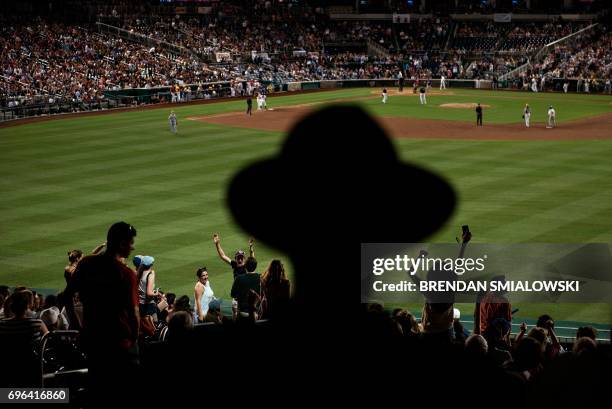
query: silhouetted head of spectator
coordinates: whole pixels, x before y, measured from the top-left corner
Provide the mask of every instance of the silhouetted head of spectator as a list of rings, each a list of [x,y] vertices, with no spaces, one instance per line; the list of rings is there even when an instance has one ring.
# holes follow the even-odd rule
[[[397,322],[401,329],[404,336],[416,335],[420,332],[417,321],[413,314],[404,310],[396,315],[392,318]]]
[[[392,318],[396,318],[398,316],[403,315],[408,312],[405,309],[401,308],[397,308],[393,309],[391,314]]]
[[[77,263],[78,263],[83,256],[83,252],[81,250],[75,249],[76,250],[72,250],[67,253],[69,262],[70,264]]]
[[[542,344],[537,340],[529,336],[520,339],[516,348],[514,356],[517,369],[522,370],[531,370],[537,368],[540,363],[542,362],[543,352]]]
[[[129,224],[124,222],[117,222],[110,227],[107,234],[107,254],[120,257],[127,258],[134,249],[134,239],[137,233],[135,228]]]
[[[229,207],[236,221],[243,229],[264,242],[289,254],[295,267],[295,302],[301,304],[347,293],[346,284],[355,281],[344,268],[321,270],[321,266],[337,264],[337,255],[349,253],[356,243],[383,242],[417,242],[434,232],[448,219],[455,205],[455,194],[449,184],[430,172],[400,161],[391,140],[375,120],[362,109],[355,106],[332,106],[318,110],[299,121],[290,132],[278,156],[255,163],[239,172],[230,183],[228,191]],[[303,247],[324,245],[332,236],[337,244],[333,251],[325,251],[315,257]],[[275,198],[282,190],[282,200],[252,200],[253,196]],[[297,214],[297,208],[306,210]]]
[[[45,298],[44,307],[45,309],[56,306],[57,308],[58,304],[58,296],[54,295],[55,294],[50,294]]]
[[[250,273],[255,272],[255,271],[257,267],[257,262],[255,258],[253,257],[248,257],[246,260],[245,264],[245,268],[248,273]]]
[[[40,318],[45,324],[48,330],[52,331],[57,329],[59,325],[59,313],[57,309],[45,309],[41,314]]]
[[[509,334],[511,330],[511,324],[506,319],[498,317],[493,320],[487,329],[489,332],[488,337],[493,340],[498,341],[506,339]]]
[[[190,313],[193,312],[193,308],[190,304],[190,300],[188,296],[187,295],[183,295],[177,299],[174,305],[174,311],[176,312],[181,311],[185,311]]]
[[[179,311],[174,313],[172,317],[168,323],[168,333],[167,338],[169,342],[179,341],[185,339],[185,338],[193,328],[193,319],[191,314],[185,311]]]
[[[385,313],[384,307],[382,304],[376,303],[372,303],[368,304],[368,312],[381,313]]]
[[[585,327],[580,327],[577,329],[576,338],[577,339],[584,337],[587,337],[593,340],[596,340],[597,336],[597,331],[594,327],[590,326],[583,326]]]
[[[476,334],[472,334],[466,339],[465,344],[465,350],[467,354],[471,357],[483,357],[487,355],[488,349],[488,344],[486,340],[482,335]]]
[[[282,261],[277,259],[273,259],[270,263],[265,271],[263,272],[261,280],[263,285],[273,284],[279,284],[283,281],[287,280],[286,274]]]
[[[547,343],[547,333],[546,329],[539,327],[534,327],[529,331],[528,336],[538,341],[541,345],[544,351]]]
[[[166,296],[166,298],[169,308],[174,308],[174,306],[176,298],[176,294],[172,293],[167,293]]]
[[[546,329],[554,328],[554,322],[551,316],[547,314],[542,314],[544,315],[539,316],[536,324],[536,327],[540,327]]]
[[[27,290],[18,292],[14,292],[10,297],[9,307],[10,309],[11,315],[17,318],[23,318],[30,307],[33,297],[31,291]]]
[[[594,354],[597,349],[597,345],[595,341],[589,337],[583,337],[577,339],[573,346],[572,350],[575,355],[579,356],[583,356],[589,354]]]

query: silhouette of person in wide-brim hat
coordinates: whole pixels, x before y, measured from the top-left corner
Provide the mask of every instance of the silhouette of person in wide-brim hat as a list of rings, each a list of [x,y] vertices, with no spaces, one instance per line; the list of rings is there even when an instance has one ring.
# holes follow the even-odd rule
[[[375,120],[356,106],[333,106],[321,109],[304,117],[291,130],[278,155],[255,163],[240,171],[231,181],[228,192],[229,207],[235,219],[242,228],[264,242],[289,254],[294,264],[296,297],[307,297],[305,292],[317,285],[318,296],[322,291],[334,295],[334,285],[350,277],[347,262],[351,257],[356,263],[360,243],[373,242],[417,242],[433,233],[448,219],[455,205],[455,194],[449,184],[429,171],[399,161],[392,142]],[[321,287],[323,269],[326,285]],[[316,271],[317,279],[308,279]]]

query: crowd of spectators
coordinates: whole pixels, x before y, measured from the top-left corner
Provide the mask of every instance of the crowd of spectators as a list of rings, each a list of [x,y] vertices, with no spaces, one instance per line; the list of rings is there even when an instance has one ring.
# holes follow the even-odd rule
[[[121,221],[111,227],[106,242],[98,246],[87,256],[80,249],[68,252],[68,264],[64,270],[66,289],[59,293],[43,295],[25,287],[17,287],[11,290],[8,286],[0,286],[0,347],[15,354],[13,358],[22,363],[22,369],[2,382],[23,386],[40,384],[40,360],[43,337],[49,332],[60,330],[75,330],[101,341],[117,340],[108,332],[119,331],[125,338],[119,342],[127,344],[130,339],[139,344],[175,339],[199,324],[227,326],[255,324],[261,320],[273,320],[285,314],[290,298],[291,287],[283,263],[277,259],[271,260],[264,269],[256,260],[253,239],[248,242],[248,254],[240,249],[228,257],[222,247],[219,235],[213,235],[213,244],[221,260],[226,263],[233,276],[229,301],[218,298],[213,291],[219,272],[209,272],[206,267],[198,267],[192,277],[196,283],[192,294],[179,295],[169,292],[164,292],[157,288],[160,276],[155,270],[155,257],[139,255],[129,257],[134,246],[135,228]],[[126,303],[138,308],[139,313],[136,317]],[[127,245],[115,244],[131,236]],[[99,301],[111,294],[116,300]],[[85,345],[84,352],[97,353]],[[110,273],[115,269],[121,278]],[[140,320],[138,325],[133,320]]]
[[[0,60],[3,64],[0,79],[0,106],[21,106],[33,101],[51,104],[62,99],[76,104],[98,102],[108,97],[104,92],[138,88],[150,88],[193,85],[187,93],[212,96],[212,92],[198,93],[196,87],[208,87],[206,83],[256,80],[262,82],[281,83],[312,80],[397,78],[400,69],[405,78],[468,78],[493,79],[517,67],[545,44],[582,28],[587,24],[566,22],[534,23],[452,22],[447,18],[416,19],[408,24],[400,23],[331,20],[318,9],[292,8],[289,2],[272,7],[271,1],[253,1],[251,10],[231,3],[208,14],[190,16],[146,14],[147,5],[125,7],[121,1],[101,6],[97,18],[118,28],[107,31],[94,25],[53,23],[37,18],[24,23],[4,17],[0,31]],[[610,37],[605,28],[584,35],[570,45],[560,44],[533,70],[540,76],[559,78],[607,79],[610,74]],[[374,43],[380,47],[373,57],[367,46]],[[356,48],[342,48],[342,44],[357,44]]]
[[[601,27],[582,35],[578,39],[557,45],[546,55],[541,64],[534,64],[533,72],[544,73],[553,78],[575,78],[583,80],[581,84],[586,85],[586,81],[604,84],[612,75],[612,55],[610,51],[612,44],[612,36],[605,27]],[[597,90],[597,85],[595,88],[578,90],[587,92]]]
[[[553,317],[544,313],[529,327],[524,321],[512,333],[513,307],[505,293],[489,291],[478,293],[474,304],[473,317],[465,318],[465,311],[460,311],[449,295],[424,294],[425,302],[417,315],[405,308],[386,309],[381,303],[362,304],[363,335],[369,345],[385,345],[385,353],[394,360],[392,367],[401,368],[402,379],[410,378],[413,374],[419,379],[428,379],[437,375],[452,377],[452,388],[460,390],[478,385],[478,399],[484,402],[494,402],[499,390],[505,390],[509,402],[502,402],[500,407],[557,407],[552,403],[563,399],[596,402],[601,398],[607,381],[602,378],[610,363],[610,344],[601,344],[602,337],[595,328],[588,326],[576,328],[575,339],[561,341],[557,335]],[[448,272],[428,271],[427,280],[443,279]],[[463,235],[462,250],[472,236],[469,232]],[[465,321],[473,321],[473,331],[466,330]],[[368,370],[374,371],[382,369],[373,364]],[[545,399],[540,395],[544,389],[548,392]],[[609,335],[606,330],[602,338],[607,341]],[[552,398],[556,393],[562,396]]]

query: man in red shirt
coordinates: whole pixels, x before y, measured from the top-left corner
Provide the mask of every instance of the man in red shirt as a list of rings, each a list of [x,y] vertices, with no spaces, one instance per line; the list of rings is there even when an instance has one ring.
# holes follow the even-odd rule
[[[504,293],[488,291],[480,301],[479,308],[479,320],[480,334],[486,337],[487,335],[487,330],[490,324],[497,318],[502,318],[510,322],[512,321],[511,305],[508,299],[502,294]],[[505,277],[501,276],[493,277],[492,281],[498,281],[505,282]]]
[[[87,354],[90,384],[93,399],[108,397],[109,389],[116,393],[118,389],[126,388],[128,384],[133,384],[134,375],[138,367],[138,354],[137,343],[139,327],[139,318],[136,275],[134,271],[125,265],[124,261],[134,249],[135,228],[124,222],[119,222],[112,225],[108,231],[106,250],[100,254],[87,256],[80,261],[65,291],[68,312],[71,323],[76,322],[81,329],[82,343]],[[74,292],[78,292],[83,306],[83,321],[79,322],[74,312],[72,301]]]

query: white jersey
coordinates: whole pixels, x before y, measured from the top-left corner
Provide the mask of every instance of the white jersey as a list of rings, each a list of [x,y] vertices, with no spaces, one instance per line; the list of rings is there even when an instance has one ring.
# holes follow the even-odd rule
[[[551,107],[548,111],[548,117],[551,118],[555,118],[556,114],[555,110],[552,108]]]
[[[209,281],[207,281],[205,287],[204,285],[204,290],[201,296],[200,303],[204,319],[206,317],[209,307],[210,302],[214,300],[214,293],[211,286]],[[198,322],[198,318],[197,305],[194,311],[194,322]]]

